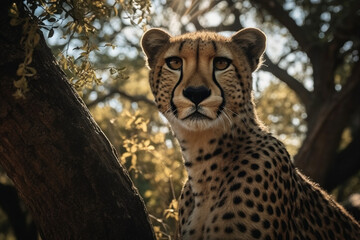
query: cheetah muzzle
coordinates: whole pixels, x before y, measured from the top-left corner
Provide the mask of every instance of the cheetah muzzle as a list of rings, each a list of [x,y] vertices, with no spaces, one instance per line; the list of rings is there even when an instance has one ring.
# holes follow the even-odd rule
[[[312,239],[360,239],[360,226],[346,211],[318,186],[307,179],[294,167],[283,144],[269,133],[258,119],[253,102],[252,89],[252,73],[260,66],[267,39],[262,31],[254,28],[246,28],[227,38],[212,32],[196,32],[174,37],[159,29],[150,29],[143,36],[141,42],[150,70],[149,83],[159,111],[166,116],[182,148],[184,163],[188,173],[188,179],[183,188],[179,202],[179,214],[180,218],[179,231],[181,239],[243,239],[289,239],[293,240]]]

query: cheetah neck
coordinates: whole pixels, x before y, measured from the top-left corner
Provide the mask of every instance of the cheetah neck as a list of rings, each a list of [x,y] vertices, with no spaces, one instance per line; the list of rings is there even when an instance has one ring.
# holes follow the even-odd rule
[[[181,146],[184,159],[184,163],[189,177],[189,182],[195,197],[195,201],[204,201],[204,198],[211,198],[209,193],[214,190],[213,188],[214,182],[218,181],[225,170],[229,164],[229,161],[236,161],[240,160],[247,150],[241,146],[241,142],[254,142],[268,133],[259,126],[256,121],[249,121],[245,125],[244,122],[240,120],[225,129],[222,127],[209,129],[201,131],[191,131],[181,127],[182,126],[173,126],[173,130]]]

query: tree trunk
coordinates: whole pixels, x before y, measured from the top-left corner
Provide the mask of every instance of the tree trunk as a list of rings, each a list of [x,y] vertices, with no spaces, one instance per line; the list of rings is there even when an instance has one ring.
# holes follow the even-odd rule
[[[11,28],[7,11],[11,1],[3,1],[0,12],[0,42],[1,46],[0,73],[0,163],[14,184],[31,213],[43,239],[155,239],[153,231],[143,202],[126,171],[119,163],[115,150],[91,116],[84,104],[67,81],[57,65],[49,49],[42,38],[34,52],[32,66],[37,70],[37,74],[28,80],[30,90],[26,95],[26,99],[17,100],[13,96],[15,89],[12,81],[17,80],[16,69],[24,57],[24,52],[19,43],[22,33],[21,26]]]
[[[345,157],[340,165],[345,163],[352,164],[352,167],[347,166],[346,170],[349,171],[345,173],[350,177],[349,173],[354,173],[358,168],[358,155],[359,149],[352,149],[351,154],[346,154],[338,153],[339,144],[341,140],[341,135],[345,127],[349,126],[350,118],[359,110],[360,94],[360,62],[357,62],[353,67],[351,74],[340,92],[334,93],[332,97],[328,97],[329,100],[323,103],[317,114],[312,114],[314,119],[310,120],[313,124],[310,129],[304,142],[298,153],[295,157],[295,162],[296,166],[303,170],[305,174],[311,177],[317,182],[331,190],[329,186],[336,186],[329,176],[329,173],[335,173],[332,170],[339,160],[338,155]],[[336,180],[347,180],[344,177]]]

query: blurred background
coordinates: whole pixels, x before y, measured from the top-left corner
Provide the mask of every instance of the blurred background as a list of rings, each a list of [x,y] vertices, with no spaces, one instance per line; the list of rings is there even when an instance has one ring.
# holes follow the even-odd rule
[[[198,0],[155,0],[59,1],[24,1],[27,10],[37,18],[39,27],[63,70],[86,104],[95,119],[120,154],[119,161],[125,165],[146,203],[158,239],[172,239],[177,218],[177,199],[186,177],[178,144],[172,135],[168,123],[157,111],[148,84],[148,71],[138,42],[146,28],[159,27],[174,35],[201,30],[215,31],[228,36],[245,27],[256,27],[265,32],[268,38],[264,64],[253,76],[253,87],[259,116],[272,133],[285,144],[298,168],[332,194],[335,199],[346,206],[359,221],[360,194],[360,63],[359,59],[360,41],[360,0],[218,0],[214,1]],[[39,239],[34,224],[5,173],[0,169],[0,239]]]

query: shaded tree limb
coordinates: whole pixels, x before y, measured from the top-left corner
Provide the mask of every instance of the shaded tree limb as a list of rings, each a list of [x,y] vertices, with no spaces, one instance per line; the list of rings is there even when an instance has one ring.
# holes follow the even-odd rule
[[[222,23],[217,26],[211,27],[209,27],[205,28],[209,31],[219,32],[224,31],[234,31],[234,32],[238,31],[243,28],[243,26],[240,21],[240,17],[241,13],[240,13],[239,9],[235,8],[234,4],[235,3],[231,1],[227,1],[229,7],[233,9],[232,13],[234,14],[234,22],[230,23],[232,24],[225,25]]]
[[[193,0],[191,5],[190,8],[188,8],[184,14],[185,15],[189,15],[190,17],[189,21],[192,22],[200,16],[201,16],[206,13],[212,10],[213,6],[214,7],[221,2],[222,2],[222,0],[218,0],[210,1],[209,6],[201,10],[199,8],[199,1],[197,0]],[[191,12],[194,12],[194,14],[191,14]]]
[[[155,105],[154,101],[151,100],[144,96],[140,95],[131,95],[124,91],[119,89],[111,88],[107,94],[100,96],[97,99],[86,104],[88,108],[96,106],[98,103],[103,102],[109,98],[113,97],[115,94],[119,94],[120,96],[125,98],[133,102],[143,102],[152,106],[156,106]]]
[[[348,123],[350,118],[356,111],[358,107],[356,103],[360,102],[360,62],[357,62],[353,67],[351,75],[340,92],[335,94],[333,98],[328,100],[329,102],[323,104],[317,115],[317,118],[311,131],[309,131],[307,136],[303,143],[303,144],[295,158],[295,165],[301,169],[304,170],[305,174],[311,177],[323,186],[330,167],[334,164],[336,152],[339,145],[341,135],[343,130]]]
[[[0,39],[1,49],[0,74],[0,164],[14,184],[24,202],[31,213],[43,239],[128,239],[151,240],[155,238],[144,204],[137,190],[132,183],[126,170],[119,164],[117,153],[104,134],[95,122],[82,101],[67,81],[42,37],[33,54],[31,66],[37,70],[37,75],[28,79],[29,91],[26,95],[26,99],[16,99],[12,96],[15,90],[13,81],[19,79],[15,71],[24,58],[24,50],[20,44],[22,33],[22,26],[13,27],[9,25],[10,19],[7,12],[13,1],[8,0],[3,2],[0,11]]]
[[[304,105],[306,109],[309,109],[312,99],[312,94],[296,79],[287,73],[287,71],[281,68],[276,64],[274,64],[268,56],[269,55],[265,54],[264,55],[265,62],[261,69],[265,71],[267,71],[271,73],[280,80],[288,85],[288,87],[294,91]]]
[[[251,0],[251,2],[260,5],[260,8],[262,8],[266,10],[274,19],[278,20],[280,24],[287,28],[290,33],[299,44],[304,51],[307,52],[309,51],[311,46],[312,42],[308,37],[309,36],[303,28],[297,25],[294,19],[289,16],[289,12],[285,11],[283,7],[278,1],[272,0]]]
[[[234,22],[233,24],[227,25],[222,25],[222,24],[218,26],[210,27],[206,27],[207,32],[208,31],[219,32],[226,31],[230,31],[235,32],[242,29],[243,27],[241,23],[239,22]],[[202,28],[201,26],[200,31]]]
[[[228,8],[226,9],[232,9],[232,13],[234,14],[234,22],[231,24],[225,25],[222,23],[217,26],[210,27],[206,27],[206,31],[212,31],[216,32],[227,31],[237,31],[243,28],[243,27],[240,21],[240,13],[239,9],[235,8],[235,2],[228,0],[227,0]],[[198,9],[199,5],[200,4],[192,4],[191,9],[192,10],[186,10],[188,11],[183,14],[190,14],[187,12],[191,12],[195,11],[195,15],[190,15],[190,20],[188,21],[195,25],[195,27],[198,31],[204,29],[204,27],[200,24],[199,19],[198,17],[212,10],[218,3],[223,2],[221,1],[211,1],[208,7],[204,9],[200,10]],[[186,32],[186,25],[181,26],[181,32],[184,33]]]

